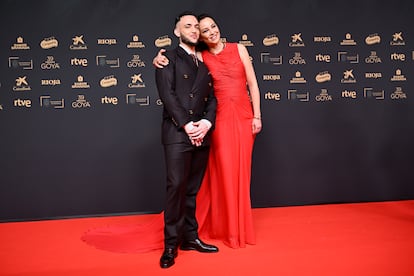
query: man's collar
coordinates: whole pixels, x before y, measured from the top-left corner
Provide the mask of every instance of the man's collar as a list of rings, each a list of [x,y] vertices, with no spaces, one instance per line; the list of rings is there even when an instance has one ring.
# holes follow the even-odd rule
[[[188,54],[196,54],[195,51],[193,51],[186,45],[182,43],[180,43],[179,46],[185,50]]]

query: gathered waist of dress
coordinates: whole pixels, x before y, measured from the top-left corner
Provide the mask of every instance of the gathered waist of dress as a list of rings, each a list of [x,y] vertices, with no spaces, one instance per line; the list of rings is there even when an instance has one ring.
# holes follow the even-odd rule
[[[221,96],[240,97],[244,97],[249,94],[246,86],[232,86],[231,84],[221,85],[216,85],[215,83],[214,88],[214,92],[216,96]]]
[[[246,94],[241,93],[232,95],[229,95],[225,93],[216,94],[218,105],[222,105],[224,103],[228,103],[232,102],[233,104],[242,105],[249,104],[250,106],[251,100],[249,96],[246,91]]]

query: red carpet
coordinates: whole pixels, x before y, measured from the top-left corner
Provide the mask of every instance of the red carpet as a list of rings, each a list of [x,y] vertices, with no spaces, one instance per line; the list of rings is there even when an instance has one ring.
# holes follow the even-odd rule
[[[410,276],[414,275],[414,200],[404,201],[326,205],[257,209],[252,210],[257,234],[257,245],[241,249],[230,249],[219,243],[208,241],[218,245],[221,251],[217,254],[205,254],[189,251],[180,251],[175,266],[165,270],[159,268],[158,263],[161,251],[139,254],[128,254],[112,253],[96,249],[82,242],[80,238],[86,230],[108,224],[128,224],[148,221],[153,216],[149,215],[126,216],[11,223],[0,223],[0,275],[78,276],[87,275],[101,276],[108,275],[120,276],[139,275],[226,275],[237,276],[242,275],[321,276],[325,275],[334,276],[369,275]]]

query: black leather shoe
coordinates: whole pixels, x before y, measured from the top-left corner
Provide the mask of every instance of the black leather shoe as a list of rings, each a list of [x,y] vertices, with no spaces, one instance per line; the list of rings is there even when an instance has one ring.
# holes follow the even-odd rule
[[[214,253],[219,251],[217,247],[216,246],[207,244],[203,242],[199,239],[197,239],[190,241],[186,241],[181,244],[180,249],[183,250],[195,250],[199,252],[208,253]]]
[[[175,264],[175,260],[174,262],[175,257],[177,257],[177,250],[174,248],[166,248],[163,253],[160,259],[160,267],[163,268],[168,268]]]

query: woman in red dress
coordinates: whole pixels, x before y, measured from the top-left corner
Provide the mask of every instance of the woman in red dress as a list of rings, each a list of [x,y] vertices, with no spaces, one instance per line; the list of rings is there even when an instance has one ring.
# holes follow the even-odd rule
[[[213,18],[207,15],[199,16],[201,45],[208,46],[199,54],[199,59],[205,63],[212,75],[215,95],[217,99],[217,109],[215,129],[212,134],[212,141],[209,160],[205,177],[198,195],[197,211],[201,234],[211,238],[221,240],[228,246],[234,248],[244,247],[248,244],[255,244],[255,235],[251,211],[250,189],[252,153],[255,135],[261,130],[260,95],[254,69],[247,50],[244,45],[236,43],[226,43],[221,40],[219,28]]]
[[[213,133],[209,159],[206,174],[197,197],[197,218],[199,226],[199,235],[204,238],[220,240],[230,248],[241,248],[249,244],[254,245],[256,241],[251,209],[250,190],[252,150],[256,134],[260,132],[262,127],[260,105],[260,94],[254,70],[246,46],[236,43],[227,43],[221,40],[219,28],[213,18],[207,15],[199,15],[201,46],[206,47],[197,53],[198,59],[204,62],[212,74],[215,94],[217,101],[217,109],[215,129]],[[110,226],[89,231],[81,238],[87,243],[104,250],[119,252],[144,252],[163,248],[163,213],[148,224],[132,226]],[[169,63],[161,51],[154,60],[154,65],[161,67]]]

